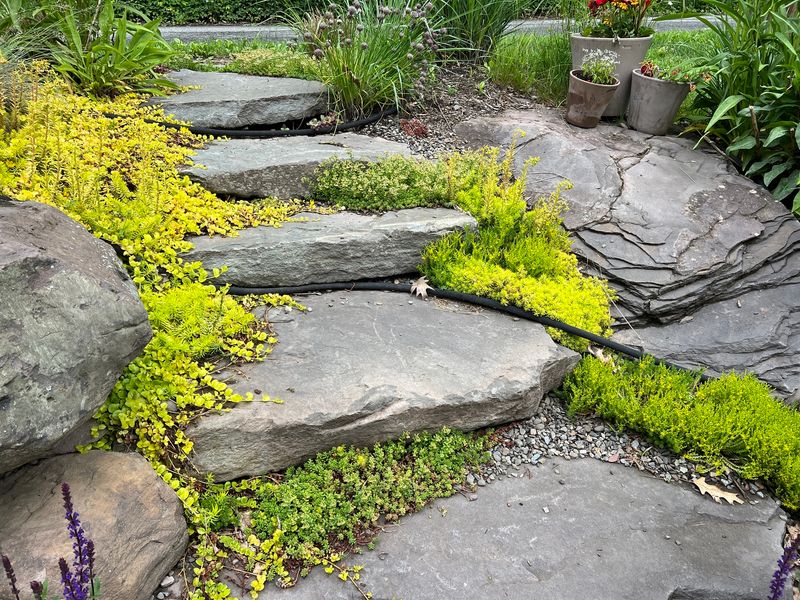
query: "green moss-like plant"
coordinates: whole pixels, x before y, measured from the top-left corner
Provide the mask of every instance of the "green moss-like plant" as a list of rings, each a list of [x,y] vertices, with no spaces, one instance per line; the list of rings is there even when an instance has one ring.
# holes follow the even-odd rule
[[[726,374],[716,379],[701,382],[698,373],[680,371],[658,364],[650,357],[638,362],[616,359],[606,362],[587,356],[566,380],[564,388],[571,413],[594,413],[622,427],[643,433],[659,444],[679,454],[686,454],[715,468],[732,468],[745,478],[762,478],[771,485],[782,502],[790,509],[800,508],[800,413],[773,397],[768,386],[751,375]]]
[[[272,47],[252,49],[235,54],[232,61],[224,69],[225,71],[251,75],[279,77],[287,77],[311,80],[319,79],[318,63],[306,54],[281,45]]]

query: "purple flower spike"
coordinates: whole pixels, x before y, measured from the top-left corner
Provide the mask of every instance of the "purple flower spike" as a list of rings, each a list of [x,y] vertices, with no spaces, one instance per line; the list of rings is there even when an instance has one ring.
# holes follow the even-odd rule
[[[780,559],[777,561],[778,567],[774,573],[770,587],[770,595],[768,600],[781,600],[787,580],[791,572],[798,557],[798,548],[800,548],[800,535],[798,535],[787,544]]]
[[[68,483],[62,483],[62,492],[69,536],[73,541],[73,549],[74,559],[73,563],[74,573],[68,572],[70,586],[68,595],[67,583],[64,579],[64,572],[62,568],[62,584],[64,584],[64,600],[86,600],[89,596],[91,573],[93,567],[94,551],[93,543],[90,550],[89,544],[79,519],[79,515],[74,509]],[[63,560],[65,567],[67,562]]]
[[[30,587],[35,599],[36,600],[45,600],[43,597],[43,588],[42,584],[38,581],[30,581]]]
[[[20,600],[19,591],[16,586],[16,577],[10,559],[6,555],[2,555],[2,562],[5,572],[7,578],[13,595],[15,596],[16,600]]]

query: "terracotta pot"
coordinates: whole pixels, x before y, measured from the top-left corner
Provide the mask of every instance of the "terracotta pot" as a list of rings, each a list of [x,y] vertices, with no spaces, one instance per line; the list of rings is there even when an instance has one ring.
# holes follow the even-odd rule
[[[642,62],[652,41],[652,36],[633,38],[605,38],[585,37],[574,33],[571,37],[572,63],[573,69],[580,69],[585,52],[597,49],[614,51],[618,56],[619,63],[614,74],[621,83],[614,97],[609,103],[603,115],[607,117],[619,117],[625,114],[628,103],[633,69],[637,68]]]
[[[566,119],[570,124],[586,128],[592,128],[597,125],[607,106],[620,86],[620,82],[616,79],[616,83],[609,85],[600,84],[587,81],[580,77],[581,69],[574,69],[570,74]]]
[[[686,83],[675,82],[642,75],[640,69],[634,69],[633,74],[630,99],[627,116],[627,124],[634,129],[644,133],[655,135],[665,135],[673,123],[680,107],[690,90],[690,85]]]

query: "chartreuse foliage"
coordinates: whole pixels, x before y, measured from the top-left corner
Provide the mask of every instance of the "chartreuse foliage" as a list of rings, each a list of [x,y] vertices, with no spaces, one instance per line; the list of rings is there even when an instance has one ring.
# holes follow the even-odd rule
[[[655,363],[651,357],[635,362],[613,358],[606,362],[587,356],[567,379],[564,387],[571,413],[592,412],[620,426],[644,433],[658,443],[677,453],[686,454],[715,468],[731,467],[746,478],[762,478],[768,482],[785,505],[793,509],[800,507],[800,413],[772,397],[768,386],[751,375],[726,374],[717,379],[701,382],[697,373],[680,371]]]
[[[563,183],[549,197],[541,198],[529,209],[525,196],[526,166],[519,178],[513,179],[512,170],[515,155],[513,145],[503,158],[497,148],[453,154],[435,163],[419,159],[396,156],[367,165],[344,159],[333,159],[320,166],[313,192],[315,199],[358,210],[388,210],[418,206],[457,206],[475,216],[479,228],[450,233],[424,250],[422,270],[436,286],[487,297],[557,319],[598,334],[606,334],[610,325],[609,304],[613,294],[604,281],[581,274],[575,255],[571,253],[569,236],[562,226],[561,214],[567,207],[560,195]],[[586,349],[586,342],[552,329],[549,333],[557,340],[576,349]]]
[[[264,201],[240,203],[225,202],[178,174],[177,167],[188,159],[199,140],[187,132],[170,131],[146,122],[143,117],[164,118],[157,110],[139,108],[140,98],[124,97],[102,102],[76,95],[51,78],[27,98],[26,111],[15,116],[15,128],[0,132],[0,192],[24,200],[44,202],[63,210],[101,238],[117,245],[149,314],[154,336],[142,354],[130,364],[95,417],[97,441],[89,447],[108,448],[117,442],[137,448],[182,500],[193,535],[194,570],[189,593],[192,600],[228,598],[230,591],[217,577],[228,559],[236,555],[251,572],[253,597],[271,580],[293,581],[284,562],[306,569],[319,563],[356,583],[357,568],[340,567],[338,550],[367,533],[379,514],[400,515],[418,508],[435,495],[449,495],[465,475],[465,466],[477,464],[484,439],[447,431],[408,438],[366,450],[336,449],[288,473],[283,484],[275,477],[218,485],[193,478],[188,468],[193,442],[183,433],[188,423],[203,413],[223,410],[254,397],[234,394],[216,374],[229,363],[264,359],[275,341],[248,310],[258,304],[296,304],[288,297],[248,297],[240,301],[206,283],[207,273],[199,263],[186,263],[179,256],[192,246],[185,239],[188,234],[233,234],[242,227],[278,224],[312,205]],[[246,509],[253,513],[254,527],[241,525],[238,513]],[[118,120],[103,117],[104,111],[126,116]]]

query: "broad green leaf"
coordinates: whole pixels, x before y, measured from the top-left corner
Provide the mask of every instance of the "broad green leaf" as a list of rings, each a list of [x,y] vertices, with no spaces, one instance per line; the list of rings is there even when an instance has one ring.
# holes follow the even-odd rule
[[[787,171],[792,168],[792,164],[789,162],[777,165],[764,175],[764,185],[769,187],[776,178]]]
[[[794,172],[787,176],[782,178],[775,189],[772,193],[776,200],[781,201],[788,197],[790,194],[798,188],[798,179],[800,179],[800,169],[794,170]]]
[[[725,115],[741,101],[745,100],[745,96],[736,94],[736,95],[729,96],[722,101],[709,122],[706,127],[706,131],[710,130],[713,125],[723,118],[731,118]]]
[[[755,147],[757,143],[755,137],[749,135],[738,140],[732,144],[726,149],[728,153],[736,152],[742,150],[747,150],[751,149]]]
[[[769,147],[777,141],[782,137],[788,133],[789,129],[784,126],[777,126],[770,130],[769,134],[764,142],[764,147]]]

